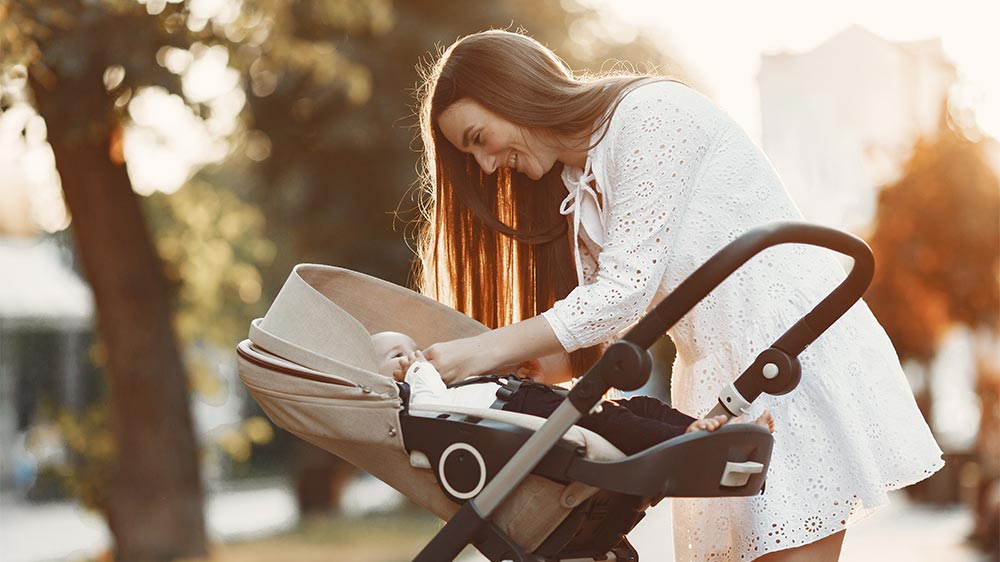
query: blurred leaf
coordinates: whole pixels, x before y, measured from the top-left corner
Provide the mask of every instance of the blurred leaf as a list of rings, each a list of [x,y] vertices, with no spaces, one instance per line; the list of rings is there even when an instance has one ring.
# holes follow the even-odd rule
[[[88,509],[103,512],[107,505],[107,489],[116,459],[116,450],[108,417],[108,410],[103,404],[90,407],[82,415],[66,410],[59,412],[56,418],[56,426],[67,447],[69,455],[69,463],[59,471],[65,487]]]
[[[267,305],[261,299],[261,268],[267,266],[274,255],[274,245],[265,236],[265,219],[259,208],[243,201],[234,193],[201,180],[195,180],[173,194],[155,194],[145,200],[153,234],[168,277],[176,287],[176,324],[180,338],[189,344],[207,342],[229,349],[245,336],[249,320],[262,315]],[[206,379],[202,376],[199,381],[206,384]]]
[[[266,444],[271,442],[274,437],[274,431],[269,421],[260,416],[253,416],[244,421],[242,428],[244,433],[253,444]]]
[[[899,181],[883,188],[879,195],[875,229],[870,239],[877,263],[876,276],[866,298],[888,333],[901,357],[926,361],[932,357],[943,334],[955,322],[975,328],[984,327],[997,333],[1000,306],[1000,184],[987,156],[989,150],[996,150],[993,140],[969,141],[944,123],[935,138],[918,141]]]

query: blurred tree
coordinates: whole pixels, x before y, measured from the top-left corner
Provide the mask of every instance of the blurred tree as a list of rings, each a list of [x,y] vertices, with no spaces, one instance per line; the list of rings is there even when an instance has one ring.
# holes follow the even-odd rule
[[[973,142],[964,136],[945,111],[936,137],[918,140],[899,180],[883,188],[879,195],[875,226],[870,242],[876,258],[876,276],[865,297],[891,339],[901,359],[927,364],[933,357],[945,333],[956,324],[968,326],[995,346],[1000,332],[1000,182],[990,162],[990,152],[997,153],[996,142],[988,138]],[[983,408],[977,452],[983,485],[996,490],[1000,470],[984,440],[1000,432],[1000,414],[993,405],[998,402],[997,366],[984,356],[976,358],[977,386]],[[921,499],[943,502],[958,502],[959,479],[963,463],[957,458],[938,475],[907,490]],[[917,386],[917,401],[927,418],[933,407],[929,383]]]
[[[112,396],[112,424],[120,462],[110,487],[106,510],[121,559],[140,558],[160,547],[175,555],[199,551],[204,538],[198,531],[183,539],[179,519],[191,529],[204,527],[200,519],[167,507],[153,524],[128,515],[145,503],[145,480],[156,477],[173,500],[191,510],[200,503],[194,445],[184,398],[186,382],[170,320],[170,300],[156,248],[181,305],[187,307],[173,326],[181,337],[222,341],[237,331],[226,318],[237,318],[274,293],[296,262],[335,263],[404,284],[412,255],[398,232],[394,210],[406,211],[417,158],[412,91],[417,80],[415,61],[464,34],[487,28],[524,25],[528,32],[555,48],[577,68],[601,69],[610,56],[662,65],[665,61],[646,40],[631,34],[608,34],[595,13],[569,2],[504,1],[458,10],[451,1],[399,2],[394,9],[388,0],[249,0],[213,3],[218,14],[206,13],[205,3],[182,0],[0,0],[0,35],[7,43],[0,62],[15,79],[20,72],[30,81],[39,112],[46,120],[84,268],[94,288]],[[249,125],[230,136],[237,150],[222,168],[230,171],[202,177],[169,198],[156,197],[139,206],[124,167],[123,128],[128,125],[129,102],[150,85],[184,96],[181,71],[172,68],[169,54],[202,52],[211,45],[223,45],[247,92]],[[272,246],[248,257],[230,254],[231,242],[253,246],[258,218],[238,210],[243,219],[213,220],[239,208],[243,198],[262,203]],[[184,102],[202,117],[211,118],[212,108],[187,96]],[[263,273],[251,268],[264,252],[277,258]],[[218,186],[234,179],[231,199],[222,202]],[[171,459],[158,465],[165,442],[169,444]],[[222,318],[222,311],[242,311]]]
[[[163,45],[184,45],[185,38],[168,32],[161,19],[150,18],[141,6],[131,1],[102,2],[26,0],[4,5],[3,34],[12,44],[3,61],[6,72],[26,72],[35,100],[35,107],[45,120],[60,177],[82,266],[94,293],[109,390],[110,416],[117,457],[100,505],[115,540],[116,560],[163,560],[206,553],[206,543],[197,447],[188,406],[187,382],[171,323],[167,289],[156,252],[122,158],[122,113],[132,87],[156,84],[178,91],[179,79],[155,64],[156,51]]]
[[[521,28],[557,50],[574,68],[598,70],[612,57],[677,69],[644,38],[628,35],[623,43],[598,34],[594,12],[569,2],[535,2],[516,0],[475,4],[475,8],[457,10],[454,1],[395,1],[390,24],[363,30],[337,28],[315,10],[300,5],[292,11],[298,36],[303,40],[329,40],[328,49],[364,66],[356,87],[335,89],[315,84],[316,69],[297,70],[262,58],[251,73],[252,86],[248,100],[256,131],[269,141],[270,155],[262,164],[263,180],[258,199],[269,218],[270,236],[292,251],[279,256],[269,287],[280,284],[295,261],[336,264],[371,274],[404,285],[413,255],[400,232],[414,218],[415,199],[407,196],[415,182],[419,143],[416,127],[414,90],[418,81],[416,64],[463,35],[493,27]],[[574,37],[566,31],[583,26]]]
[[[293,7],[318,6],[327,18],[355,28],[375,24],[389,12],[387,0],[294,2],[267,0],[221,3],[216,14],[206,13],[206,4],[179,0],[0,0],[0,60],[6,83],[28,82],[36,109],[45,120],[84,272],[93,290],[109,392],[111,430],[117,455],[105,487],[93,495],[114,536],[116,560],[162,560],[204,554],[206,546],[197,446],[188,405],[188,382],[173,326],[170,292],[145,216],[124,165],[123,135],[130,98],[144,87],[158,86],[173,94],[184,94],[181,77],[163,62],[164,47],[185,50],[215,43],[244,49],[235,61],[253,74],[252,64],[266,51],[270,60],[291,68],[310,67],[319,59],[342,63],[324,66],[314,77],[321,85],[353,84],[349,76],[360,71],[330,50],[301,44],[285,24]],[[241,299],[259,291],[259,286],[243,283],[236,290]],[[225,218],[217,228],[239,231],[238,218]],[[209,106],[185,100],[199,114],[208,117]],[[191,286],[198,286],[201,279],[213,272],[195,271]],[[210,243],[208,252],[220,249]]]
[[[166,279],[176,288],[177,314],[175,325],[180,339],[185,342],[214,344],[229,351],[238,341],[246,336],[248,319],[260,317],[266,309],[261,299],[262,290],[260,269],[273,261],[276,250],[274,244],[263,236],[265,217],[257,207],[242,201],[231,189],[215,184],[222,181],[202,174],[187,183],[183,188],[172,194],[154,193],[145,200],[151,227],[159,255],[164,262]]]
[[[997,331],[1000,304],[998,272],[1000,265],[1000,190],[996,173],[989,163],[988,155],[994,140],[969,141],[944,120],[935,138],[918,140],[899,180],[883,188],[880,193],[871,244],[877,260],[877,272],[866,298],[888,333],[901,358],[927,362],[932,358],[943,334],[954,323]]]

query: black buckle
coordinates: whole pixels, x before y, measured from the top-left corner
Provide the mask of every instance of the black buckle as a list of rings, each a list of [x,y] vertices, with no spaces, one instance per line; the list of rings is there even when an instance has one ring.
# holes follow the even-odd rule
[[[503,406],[513,398],[514,394],[525,384],[535,384],[531,379],[519,377],[512,374],[497,378],[496,382],[499,386],[496,392],[496,399],[490,407],[492,409],[503,409]]]

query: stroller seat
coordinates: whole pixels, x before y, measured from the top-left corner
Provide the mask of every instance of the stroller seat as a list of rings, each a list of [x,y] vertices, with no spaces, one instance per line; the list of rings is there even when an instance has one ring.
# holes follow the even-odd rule
[[[686,434],[628,457],[602,437],[573,424],[612,384],[627,390],[648,378],[647,343],[636,362],[612,349],[575,387],[566,401],[548,420],[504,410],[443,405],[408,405],[409,386],[378,374],[370,333],[390,330],[410,334],[421,349],[433,343],[482,333],[486,328],[466,316],[408,289],[348,269],[306,264],[295,267],[264,318],[252,322],[249,337],[237,346],[240,378],[274,424],[372,474],[449,523],[415,559],[425,561],[451,560],[470,542],[493,561],[639,560],[625,535],[642,519],[645,509],[667,496],[743,496],[761,493],[774,440],[765,428],[742,423]],[[729,415],[739,414],[739,401],[757,397],[738,381],[720,396],[720,407],[735,400]],[[658,338],[676,319],[660,317],[654,329]],[[798,378],[778,376],[793,385]]]

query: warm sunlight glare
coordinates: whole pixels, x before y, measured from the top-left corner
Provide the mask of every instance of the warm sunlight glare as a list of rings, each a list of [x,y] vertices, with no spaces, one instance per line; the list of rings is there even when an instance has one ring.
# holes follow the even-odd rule
[[[29,233],[38,228],[50,233],[60,231],[69,225],[69,217],[62,195],[60,179],[55,169],[54,155],[46,140],[46,126],[44,120],[26,103],[17,103],[0,113],[0,170],[5,170],[0,176],[0,222],[8,231],[18,233]]]
[[[978,126],[993,138],[1000,138],[1000,74],[995,56],[1000,52],[1000,3],[980,0],[956,0],[950,3],[904,0],[888,0],[877,2],[858,0],[819,3],[790,0],[775,0],[765,3],[722,1],[664,3],[659,0],[579,0],[584,4],[598,7],[612,19],[619,19],[647,29],[664,46],[681,59],[693,82],[703,87],[753,135],[759,132],[759,116],[755,80],[762,53],[808,51],[851,24],[859,25],[891,41],[911,41],[941,37],[945,55],[955,63],[966,94],[963,99],[975,113]]]

